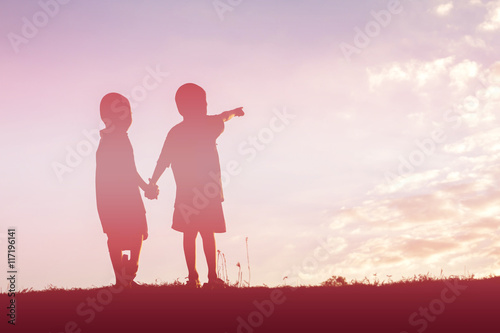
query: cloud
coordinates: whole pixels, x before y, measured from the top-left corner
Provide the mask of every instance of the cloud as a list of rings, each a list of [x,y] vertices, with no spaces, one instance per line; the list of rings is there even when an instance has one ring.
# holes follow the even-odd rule
[[[486,49],[487,47],[486,43],[483,39],[469,35],[465,35],[463,38],[463,40],[465,43],[471,47],[475,48]]]
[[[367,71],[369,85],[372,90],[387,81],[411,81],[416,83],[420,87],[432,80],[447,72],[454,59],[453,55],[448,57],[441,58],[426,62],[414,60],[404,63],[393,63],[380,69],[368,68]]]
[[[468,60],[465,60],[453,66],[450,70],[451,85],[458,87],[459,89],[463,89],[467,87],[469,83],[469,80],[477,77],[481,66],[476,62]]]
[[[436,179],[444,171],[437,169],[433,169],[420,172],[416,172],[394,179],[386,177],[386,181],[379,184],[372,190],[369,194],[375,195],[395,193],[403,191],[409,191],[418,189],[427,186],[431,180]]]
[[[407,183],[393,191],[389,191],[382,185],[367,193],[367,198],[358,205],[340,210],[332,218],[332,225],[337,233],[341,233],[348,243],[347,254],[342,261],[333,263],[322,271],[323,277],[330,273],[361,277],[360,272],[366,272],[370,275],[377,272],[391,274],[395,271],[412,272],[438,271],[443,268],[447,271],[462,269],[465,264],[475,274],[477,267],[499,263],[500,251],[492,245],[500,239],[497,232],[500,228],[500,192],[495,184],[500,177],[499,154],[492,158],[490,154],[475,156],[462,156],[468,153],[462,153],[445,168],[414,173],[406,179]],[[485,133],[478,146],[488,150],[492,133]]]
[[[499,228],[500,230],[500,218],[499,216],[496,216],[492,217],[488,217],[479,219],[472,223],[471,223],[465,227],[469,230],[473,230],[476,232],[484,232],[488,233],[498,231]]]
[[[438,15],[443,16],[444,16],[448,15],[453,8],[453,2],[450,1],[450,2],[443,4],[440,5],[436,7],[435,11]]]
[[[412,258],[427,258],[436,255],[441,255],[457,250],[458,247],[457,242],[451,241],[436,240],[422,239],[407,239],[400,247],[400,251],[405,254],[405,256]]]
[[[486,6],[488,11],[485,20],[478,27],[479,30],[486,31],[495,31],[499,29],[500,27],[500,1],[491,1],[493,2],[489,2]]]
[[[454,143],[445,145],[443,151],[455,154],[460,154],[472,152],[476,152],[480,150],[484,152],[495,153],[500,151],[500,127],[494,128],[485,132],[481,132],[470,135],[465,137],[459,141]]]
[[[491,84],[498,85],[500,85],[500,61],[496,61],[490,68],[488,78]],[[500,94],[498,95],[499,97],[500,95]]]
[[[434,80],[443,79],[448,79],[451,86],[462,90],[469,86],[470,80],[478,77],[481,70],[481,65],[477,62],[467,59],[457,63],[454,55],[449,57],[441,58],[426,62],[413,60],[405,63],[394,63],[381,68],[368,68],[367,73],[369,85],[371,90],[379,87],[386,82],[396,82],[409,81],[414,83],[418,87],[423,87]]]
[[[342,209],[332,212],[328,218],[329,230],[346,240],[347,246],[341,256],[334,257],[317,276],[325,277],[329,274],[360,277],[378,272],[416,274],[432,270],[439,272],[442,267],[447,274],[460,274],[465,266],[473,273],[486,274],[500,272],[500,192],[497,185],[500,178],[500,62],[490,64],[497,58],[495,46],[496,35],[489,33],[500,28],[500,1],[483,2],[478,0],[472,0],[463,3],[448,1],[427,6],[425,25],[407,29],[399,42],[391,40],[390,59],[370,63],[366,68],[366,81],[373,107],[364,119],[359,111],[353,122],[365,122],[372,133],[379,133],[363,152],[370,163],[365,166],[366,173],[379,174],[380,178],[376,180]],[[447,136],[426,158],[425,163],[414,167],[412,171],[388,181],[384,176],[387,170],[397,171],[398,156],[408,157],[417,148],[414,143],[428,138],[434,129],[442,129]],[[453,121],[446,122],[447,110],[452,110]],[[386,119],[383,123],[375,123],[381,114]],[[378,105],[387,110],[377,109]]]

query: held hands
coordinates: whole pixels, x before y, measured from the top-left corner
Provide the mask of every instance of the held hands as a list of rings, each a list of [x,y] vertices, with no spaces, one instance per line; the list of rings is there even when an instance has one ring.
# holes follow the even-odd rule
[[[144,192],[145,197],[151,200],[156,199],[158,199],[159,192],[159,188],[158,185],[154,184],[151,183],[151,179],[149,179],[149,183],[147,188]]]

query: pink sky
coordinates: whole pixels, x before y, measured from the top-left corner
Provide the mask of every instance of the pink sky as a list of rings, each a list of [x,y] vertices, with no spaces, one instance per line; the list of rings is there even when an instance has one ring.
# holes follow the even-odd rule
[[[2,202],[0,246],[5,247],[7,226],[17,227],[20,288],[103,286],[113,282],[113,273],[96,209],[94,181],[96,144],[83,133],[93,133],[101,127],[98,108],[101,97],[114,90],[131,98],[134,123],[129,131],[139,172],[146,179],[150,177],[168,130],[181,120],[174,103],[175,90],[183,83],[194,82],[206,89],[211,114],[243,105],[247,116],[231,120],[217,142],[223,170],[230,160],[241,166],[225,185],[225,211],[228,232],[217,236],[218,247],[227,258],[229,279],[237,279],[237,262],[241,262],[247,280],[245,238],[249,239],[252,285],[288,283],[315,284],[337,274],[349,279],[391,275],[393,279],[424,273],[464,274],[464,270],[479,276],[500,273],[500,194],[497,183],[500,172],[500,64],[499,60],[500,1],[403,1],[391,15],[389,1],[244,1],[219,16],[211,1],[72,1],[63,5],[23,43],[12,46],[12,34],[23,36],[24,17],[31,22],[43,10],[38,1],[2,1],[0,5],[1,53],[2,155]],[[143,282],[183,280],[187,274],[182,251],[182,235],[170,229],[175,186],[170,169],[159,182],[161,193],[158,201],[145,200],[151,237],[144,243],[137,280]],[[66,164],[68,149],[85,151],[69,172],[56,174],[54,164]],[[372,11],[389,13],[383,25],[375,23]],[[198,265],[202,277],[206,276],[206,266],[199,246]],[[357,31],[375,28],[361,45]],[[348,43],[359,50],[346,57],[343,51]],[[275,120],[276,114],[290,113],[288,121]],[[252,136],[260,140],[254,149]]]

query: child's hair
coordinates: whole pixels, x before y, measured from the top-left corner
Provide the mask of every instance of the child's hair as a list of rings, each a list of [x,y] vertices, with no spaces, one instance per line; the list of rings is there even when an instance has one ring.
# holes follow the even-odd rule
[[[117,125],[129,123],[131,120],[131,109],[130,104],[127,98],[120,94],[116,93],[109,93],[102,98],[100,105],[100,114],[101,118],[106,125],[106,127],[110,127],[112,125]]]
[[[175,99],[179,113],[184,117],[194,116],[199,115],[206,114],[206,93],[204,89],[197,85],[193,83],[187,83],[178,88],[176,94]]]

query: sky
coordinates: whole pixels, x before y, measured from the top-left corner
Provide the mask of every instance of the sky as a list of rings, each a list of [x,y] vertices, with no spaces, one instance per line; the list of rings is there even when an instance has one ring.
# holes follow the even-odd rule
[[[230,282],[236,282],[240,263],[244,280],[252,285],[317,284],[336,274],[352,279],[398,280],[415,274],[488,276],[500,274],[500,191],[497,182],[500,175],[500,55],[500,1],[472,0],[330,1],[266,0],[218,1],[45,0],[35,1],[3,0],[0,4],[0,84],[2,161],[0,245],[7,252],[7,228],[16,227],[18,288],[42,289],[50,285],[65,288],[103,286],[115,281],[95,203],[95,155],[101,123],[98,102],[108,92],[118,92],[130,98],[134,121],[129,131],[138,170],[144,179],[150,178],[168,130],[182,120],[173,101],[177,87],[191,81],[206,89],[209,115],[242,106],[247,114],[229,121],[217,144],[223,173],[227,232],[216,236],[218,249],[224,254]],[[171,170],[167,170],[158,183],[161,192],[158,200],[145,200],[150,238],[144,242],[137,280],[144,283],[184,282],[187,275],[182,249],[182,234],[171,229],[175,186]],[[198,267],[202,282],[206,281],[207,270],[199,238]],[[7,271],[5,259],[0,265]]]

